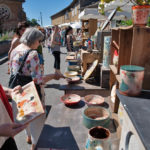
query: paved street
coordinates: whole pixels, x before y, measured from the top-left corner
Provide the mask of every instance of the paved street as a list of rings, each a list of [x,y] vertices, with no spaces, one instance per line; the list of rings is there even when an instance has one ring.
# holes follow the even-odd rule
[[[60,95],[61,97],[64,93],[65,92],[59,90],[59,84],[63,82],[63,79],[57,81],[54,80],[47,83],[47,86],[45,87],[46,97],[46,103],[47,109],[49,112],[44,128],[38,143],[38,147],[45,148],[54,148],[58,149],[75,150],[83,150],[86,138],[87,129],[83,126],[79,125],[82,124],[82,115],[78,115],[82,113],[82,111],[84,104],[81,104],[81,109],[79,108],[74,109],[68,108],[63,105],[60,100]],[[54,60],[52,54],[48,53],[48,49],[44,48],[45,70],[45,74],[52,73],[54,72],[53,65]],[[29,150],[31,146],[26,143],[26,137],[24,131],[15,137],[17,145],[19,150]],[[0,65],[0,72],[1,84],[7,86],[8,82],[9,76],[7,73],[7,63],[9,62],[3,63],[5,64]],[[65,58],[66,54],[61,54],[61,61],[62,73],[64,73],[65,72],[67,63],[65,63]],[[65,48],[61,48],[61,51],[64,53],[66,52]],[[84,132],[79,132],[82,131]]]

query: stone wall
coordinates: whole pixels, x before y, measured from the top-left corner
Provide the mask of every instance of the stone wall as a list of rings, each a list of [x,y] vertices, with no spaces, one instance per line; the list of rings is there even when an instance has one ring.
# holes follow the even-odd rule
[[[0,15],[1,19],[3,16],[3,18],[0,23],[1,24],[1,28],[4,30],[10,30],[15,29],[18,23],[18,22],[26,20],[26,15],[24,11],[23,12],[22,3],[21,1],[14,1],[6,0],[1,2],[0,3]]]
[[[4,55],[2,54],[8,53],[9,49],[10,49],[11,41],[9,40],[7,41],[0,41],[0,55]]]

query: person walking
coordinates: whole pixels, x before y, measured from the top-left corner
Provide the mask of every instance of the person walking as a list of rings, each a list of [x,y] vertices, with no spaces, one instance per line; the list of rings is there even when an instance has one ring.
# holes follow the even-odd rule
[[[59,31],[59,28],[56,24],[55,26],[53,34],[52,32],[51,43],[51,50],[55,60],[54,61],[54,65],[55,73],[61,76],[62,78],[63,76],[60,70],[60,55],[61,51],[60,53],[61,38]]]
[[[41,70],[40,65],[37,49],[42,40],[43,40],[44,36],[42,32],[35,28],[28,28],[24,33],[21,38],[20,41],[21,44],[15,48],[11,54],[10,59],[10,71],[11,75],[10,80],[11,81],[11,77],[13,77],[13,75],[17,74],[18,70],[19,69],[22,62],[27,53],[29,53],[22,69],[22,75],[24,75],[26,77],[31,77],[32,79],[35,83],[35,85],[39,87],[38,93],[44,108],[45,108],[45,99],[44,88],[42,85],[51,80],[54,79],[58,80],[61,77],[57,74],[53,74],[43,75]],[[45,120],[45,115],[43,115],[30,123],[26,131],[27,135],[27,141],[28,143],[32,143],[31,150],[34,150],[43,127]],[[11,83],[11,82],[9,82],[9,86]]]
[[[67,51],[70,52],[74,52],[73,41],[75,41],[76,40],[74,36],[73,35],[73,29],[70,25],[69,27],[67,27],[65,35],[65,42],[66,40],[65,44],[66,42]]]

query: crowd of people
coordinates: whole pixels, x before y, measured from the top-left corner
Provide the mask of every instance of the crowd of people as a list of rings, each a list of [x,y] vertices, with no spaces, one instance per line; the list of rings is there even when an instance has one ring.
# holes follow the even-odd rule
[[[61,29],[56,25],[51,28],[45,29],[41,27],[31,27],[25,22],[20,22],[17,27],[14,36],[12,40],[10,49],[8,53],[9,63],[9,68],[8,73],[10,74],[9,85],[11,84],[12,79],[14,75],[16,75],[25,58],[25,62],[22,67],[22,74],[24,78],[30,77],[35,84],[38,89],[38,93],[44,109],[45,107],[45,95],[43,85],[47,82],[53,79],[58,80],[64,77],[60,70],[60,54],[61,56],[60,46],[66,46],[68,52],[74,51],[73,44],[74,39],[75,41],[75,36],[73,36],[73,30],[70,26],[65,29]],[[7,88],[0,85],[0,109],[1,113],[0,122],[1,120],[0,127],[0,150],[6,150],[10,149],[17,150],[17,147],[14,140],[14,136],[20,132],[25,129],[27,137],[26,139],[27,143],[31,144],[31,150],[34,150],[41,132],[44,125],[45,119],[45,114],[41,116],[27,125],[16,124],[13,119],[12,108],[7,98],[11,99],[12,93],[16,93],[20,91],[22,85],[17,85],[19,86]],[[44,72],[44,68],[43,47],[47,46],[49,50],[54,57],[54,67],[55,71],[53,74],[49,74],[45,75]]]

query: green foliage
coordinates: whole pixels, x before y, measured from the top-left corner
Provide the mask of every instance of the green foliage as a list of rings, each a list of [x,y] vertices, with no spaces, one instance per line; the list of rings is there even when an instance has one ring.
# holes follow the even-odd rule
[[[125,20],[127,21],[122,20],[116,24],[118,25],[116,26],[131,26],[133,24],[132,19],[128,20]]]
[[[0,37],[0,41],[10,40],[12,37],[8,35],[10,34],[6,33],[4,34]]]
[[[150,17],[149,17],[147,26],[149,26],[150,28]]]
[[[39,26],[39,22],[38,24],[37,19],[32,18],[34,19],[29,20],[31,19],[27,19],[27,23],[31,26],[34,27],[35,26]]]
[[[150,5],[150,0],[130,0],[133,4],[138,5]]]

